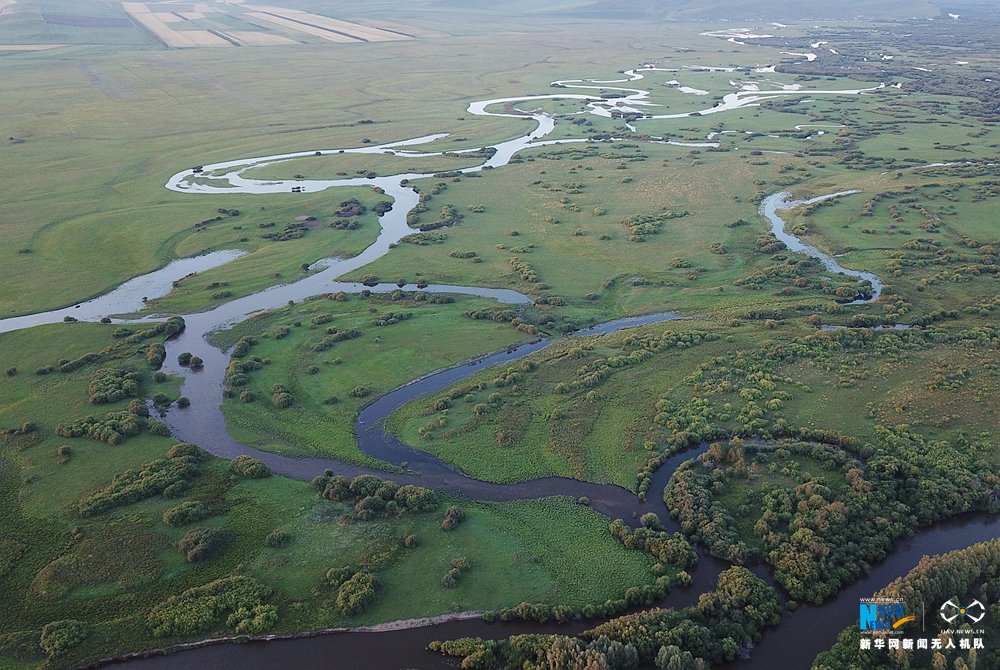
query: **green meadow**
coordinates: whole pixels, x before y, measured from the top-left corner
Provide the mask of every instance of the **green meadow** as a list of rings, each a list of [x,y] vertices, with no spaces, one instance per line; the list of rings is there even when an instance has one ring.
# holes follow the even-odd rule
[[[170,176],[196,166],[290,152],[359,148],[441,133],[444,137],[401,150],[444,154],[427,158],[351,153],[307,157],[246,170],[258,179],[329,179],[414,172],[440,174],[413,182],[423,201],[410,222],[414,232],[378,260],[342,278],[506,288],[527,294],[533,303],[515,308],[479,298],[433,294],[323,295],[257,315],[209,338],[219,347],[243,346],[246,369],[229,368],[221,402],[228,432],[246,445],[292,456],[322,456],[377,467],[355,444],[354,421],[365,404],[416,377],[542,336],[554,343],[521,361],[480,371],[455,387],[403,406],[386,423],[401,439],[480,479],[509,483],[551,475],[619,485],[651,497],[651,473],[670,455],[707,441],[715,446],[673,483],[673,509],[691,541],[729,560],[763,559],[795,600],[819,602],[912,525],[995,506],[990,495],[997,471],[995,399],[1000,388],[997,327],[996,116],[991,110],[992,32],[971,21],[803,24],[746,45],[705,34],[721,25],[660,20],[697,16],[687,3],[617,12],[573,0],[490,9],[447,3],[346,3],[344,13],[412,28],[419,39],[346,45],[318,42],[238,49],[166,49],[129,21],[118,3],[27,0],[0,9],[0,44],[63,44],[48,51],[0,50],[3,186],[0,192],[0,319],[75,304],[177,259],[228,248],[247,252],[232,263],[184,279],[143,313],[192,314],[303,276],[317,259],[357,255],[377,238],[380,193],[363,185],[311,193],[194,195],[164,189]],[[308,485],[182,448],[144,407],[180,404],[181,378],[159,373],[164,326],[61,323],[0,335],[0,667],[70,669],[105,656],[222,635],[294,632],[535,603],[581,609],[619,601],[629,588],[673,583],[680,568],[617,540],[602,515],[570,498],[487,503],[438,494],[425,510],[407,505],[424,495],[369,480]],[[790,231],[852,268],[874,271],[887,285],[878,301],[847,306],[865,287],[777,244],[757,210],[762,198],[781,190],[805,198],[850,189],[860,192],[784,214]],[[521,136],[535,126],[522,118],[472,116],[470,102],[527,95],[559,96],[510,106],[549,112],[557,120],[549,139],[590,138],[592,142],[531,147],[503,167],[462,176],[450,173],[484,158],[456,153]],[[797,86],[787,95],[723,113],[633,122],[584,114],[578,95],[615,96],[619,87],[649,90],[649,114],[707,110],[729,92]],[[685,318],[599,337],[566,337],[572,330],[611,318],[675,310]],[[842,49],[809,64],[791,55],[818,38]],[[793,517],[813,530],[816,542],[790,545],[783,522]],[[646,63],[674,71],[648,71],[636,82],[613,82]],[[554,88],[552,81],[598,79],[595,89]],[[887,86],[866,96],[809,93],[872,87]],[[847,536],[854,525],[876,529],[858,546]],[[719,142],[717,147],[655,143],[654,136],[689,143]],[[872,13],[899,9],[896,0],[869,4]],[[904,3],[908,12],[932,15],[925,4]],[[672,80],[710,94],[684,93]],[[819,558],[836,554],[836,570]]]
[[[446,304],[351,296],[345,303],[319,298],[284,308],[263,318],[245,322],[218,337],[220,342],[230,343],[246,335],[256,340],[249,353],[268,362],[260,369],[247,373],[247,384],[235,386],[229,377],[230,396],[222,402],[229,430],[244,444],[293,455],[327,455],[350,462],[372,465],[372,459],[359,452],[355,443],[354,421],[358,411],[377,397],[427,373],[524,341],[528,336],[504,324],[470,319],[465,312],[492,308],[493,301],[465,298]],[[276,407],[272,401],[274,384],[283,385],[295,400],[290,407]],[[352,337],[325,347],[331,331],[349,333]]]

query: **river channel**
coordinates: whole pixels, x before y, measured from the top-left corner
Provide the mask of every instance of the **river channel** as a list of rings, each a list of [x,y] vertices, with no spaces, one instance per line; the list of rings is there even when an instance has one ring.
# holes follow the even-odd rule
[[[179,193],[202,194],[315,192],[340,186],[379,186],[394,202],[393,209],[380,218],[380,232],[375,242],[356,257],[318,260],[305,278],[227,302],[209,311],[185,315],[186,330],[168,341],[165,372],[184,375],[182,393],[191,399],[190,407],[171,410],[165,418],[178,438],[191,441],[222,459],[248,454],[263,460],[278,474],[307,481],[327,468],[348,476],[366,473],[456,493],[475,500],[504,501],[553,496],[588,497],[595,511],[634,523],[643,512],[656,511],[668,530],[678,530],[659,495],[676,468],[702,450],[693,450],[674,455],[654,474],[649,501],[642,502],[630,491],[614,485],[551,477],[511,484],[483,482],[467,476],[429,454],[410,447],[384,430],[384,419],[401,405],[459,382],[487,366],[513,361],[546,347],[550,340],[542,339],[461,364],[411,382],[374,401],[360,412],[355,425],[359,449],[395,471],[361,467],[322,458],[293,458],[240,445],[227,431],[221,409],[223,375],[230,356],[209,344],[205,336],[246,319],[249,315],[324,293],[396,290],[395,283],[368,287],[335,280],[385,255],[402,237],[412,233],[405,216],[419,201],[409,182],[432,174],[402,174],[384,177],[328,180],[253,180],[242,175],[246,170],[320,154],[345,153],[387,153],[414,158],[439,154],[412,152],[405,147],[431,142],[445,135],[433,135],[401,142],[358,148],[298,152],[199,166],[172,176],[165,186]],[[523,623],[487,624],[476,618],[379,632],[354,631],[299,639],[206,646],[168,656],[123,662],[137,670],[240,667],[249,670],[278,668],[371,669],[447,667],[444,659],[425,650],[428,641],[468,636],[501,637],[522,632],[579,632],[596,622],[576,622],[561,626]],[[780,627],[768,633],[749,661],[736,664],[741,668],[806,668],[815,654],[831,645],[838,631],[855,619],[857,601],[913,567],[922,555],[961,548],[996,536],[1000,517],[968,516],[923,529],[915,538],[899,543],[889,557],[863,578],[820,607],[802,607],[786,615]],[[470,114],[514,117],[532,121],[533,130],[520,137],[494,145],[484,161],[458,171],[468,173],[504,166],[522,149],[588,139],[541,140],[554,129],[555,119],[542,111],[522,111],[511,107],[540,100],[578,99],[586,103],[587,113],[603,116],[650,107],[649,91],[561,81],[559,88],[594,88],[598,94],[558,94],[495,99],[470,104]],[[138,310],[146,298],[164,296],[183,275],[236,259],[241,252],[223,251],[179,262],[131,281],[103,297],[62,310],[0,320],[0,333],[64,320],[67,315],[85,322]],[[763,200],[760,211],[775,235],[791,249],[818,259],[831,271],[869,281],[873,294],[852,304],[875,300],[883,288],[879,278],[868,272],[844,268],[836,260],[788,233],[778,212],[846,193],[793,202],[787,193],[777,193]],[[722,102],[704,110],[646,118],[669,118],[720,113],[785,95],[859,95],[877,88],[834,91],[743,91],[726,95]],[[699,594],[712,589],[725,562],[704,556],[692,571],[693,585],[670,594],[660,605],[679,607],[695,603]],[[478,295],[509,304],[530,304],[530,298],[511,290],[433,285],[420,290]],[[613,320],[570,336],[600,335],[625,328],[680,318],[674,313]],[[206,361],[201,372],[182,368],[175,362],[180,351],[188,351]],[[619,90],[623,97],[604,98],[602,91]],[[632,70],[628,81],[643,79],[642,70]],[[505,112],[486,111],[493,105],[505,105]]]

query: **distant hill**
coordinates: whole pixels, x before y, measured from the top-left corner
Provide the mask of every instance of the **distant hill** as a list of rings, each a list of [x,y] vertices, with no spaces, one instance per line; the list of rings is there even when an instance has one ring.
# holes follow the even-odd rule
[[[372,14],[383,13],[432,16],[444,14],[515,17],[543,16],[653,21],[674,20],[682,21],[757,20],[772,22],[786,22],[812,20],[883,19],[927,18],[945,16],[945,12],[954,12],[952,5],[975,3],[994,4],[996,0],[841,0],[834,2],[799,0],[408,0],[404,3],[397,0],[283,0],[283,6],[299,5],[323,12]]]
[[[622,19],[639,18],[666,20],[743,20],[754,19],[771,21],[840,20],[860,18],[893,19],[937,17],[943,10],[928,0],[839,0],[835,2],[826,2],[794,0],[641,0],[634,2],[618,0],[598,0],[568,10],[558,8],[559,3],[550,11],[554,13]]]

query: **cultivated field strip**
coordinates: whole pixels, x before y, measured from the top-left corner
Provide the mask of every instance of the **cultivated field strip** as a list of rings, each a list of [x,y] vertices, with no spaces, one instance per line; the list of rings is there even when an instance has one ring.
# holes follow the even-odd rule
[[[297,10],[291,10],[273,6],[253,5],[244,5],[249,9],[275,16],[342,34],[363,41],[394,41],[412,39],[411,35],[381,29]]]
[[[123,2],[122,6],[129,15],[168,47],[182,48],[201,47],[213,47],[232,46],[230,42],[208,31],[201,30],[189,31],[176,31],[162,19],[160,14],[153,12],[145,3],[137,2]]]
[[[349,22],[359,25],[375,28],[394,33],[410,38],[433,38],[446,36],[444,33],[395,22],[380,20],[376,22],[365,18],[357,18],[351,17]]]
[[[273,46],[295,44],[300,44],[293,39],[272,33],[252,31],[231,31],[226,34],[234,39],[248,46]]]
[[[67,45],[61,44],[0,44],[0,51],[40,51],[58,48]]]
[[[317,27],[308,25],[274,15],[261,12],[250,12],[245,16],[261,21],[287,28],[332,42],[343,43],[361,42],[361,40],[345,35]]]

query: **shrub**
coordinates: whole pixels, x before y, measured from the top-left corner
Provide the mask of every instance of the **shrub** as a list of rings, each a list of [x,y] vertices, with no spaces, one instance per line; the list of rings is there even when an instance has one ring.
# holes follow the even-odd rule
[[[64,654],[81,643],[90,631],[86,623],[76,620],[62,620],[46,624],[41,631],[40,645],[50,658],[55,658]]]
[[[455,528],[465,517],[465,513],[459,508],[451,505],[447,510],[440,527],[444,530],[449,531]]]
[[[264,605],[263,600],[270,595],[271,589],[251,578],[243,576],[235,576],[216,580],[205,585],[189,589],[178,596],[172,596],[152,609],[147,617],[147,623],[155,636],[160,637],[190,635],[206,630],[214,626],[223,613],[228,611],[235,613],[243,609],[251,614],[231,623],[232,617],[226,622],[233,625],[262,614],[257,608]]]
[[[654,530],[658,530],[662,529],[661,521],[657,514],[653,512],[647,512],[640,517],[640,522],[643,527]]]
[[[94,373],[88,386],[88,399],[91,404],[107,404],[116,402],[128,397],[134,397],[138,395],[140,390],[141,376],[137,373],[115,368],[107,368],[98,370]],[[73,362],[61,366],[61,370]]]
[[[204,367],[204,362],[201,358],[196,356],[192,356],[189,362],[189,366],[193,369],[200,369]]]
[[[227,623],[237,634],[259,634],[267,631],[277,622],[278,616],[277,609],[274,605],[266,604],[258,604],[251,607],[241,607],[235,610],[227,619]]]
[[[57,461],[60,466],[68,463],[72,455],[72,450],[68,445],[62,445],[56,449]]]
[[[265,539],[265,545],[271,548],[280,548],[285,546],[292,541],[292,535],[281,529],[275,529],[268,534]]]
[[[165,495],[168,487],[181,483],[185,485],[198,474],[199,469],[195,459],[189,456],[177,456],[172,458],[168,456],[145,464],[138,469],[129,469],[116,475],[111,483],[77,503],[79,514],[85,517],[102,513],[114,508],[128,505],[154,496],[161,493]]]
[[[366,397],[371,394],[372,390],[369,386],[360,385],[353,388],[349,393],[350,397],[361,398]]]
[[[337,606],[345,616],[352,616],[358,614],[375,598],[378,585],[376,578],[370,572],[357,572],[339,587],[336,599]]]
[[[168,450],[165,454],[165,458],[172,459],[186,458],[196,462],[204,461],[208,458],[208,454],[195,444],[186,442],[182,442],[175,445]]]
[[[280,392],[272,396],[272,404],[276,407],[280,409],[288,408],[294,404],[294,397],[290,394],[286,392]]]
[[[232,541],[232,532],[226,529],[214,528],[197,528],[189,531],[178,541],[177,548],[185,557],[187,561],[192,563],[206,561],[224,552]]]
[[[166,357],[166,353],[164,345],[160,343],[152,343],[146,349],[146,359],[149,364],[154,370],[158,370],[162,365]]]
[[[240,455],[232,461],[231,466],[232,470],[242,477],[256,479],[269,477],[272,473],[269,467],[260,460],[246,455]]]
[[[189,352],[183,352],[178,355],[178,365],[184,366],[189,365],[193,355]]]
[[[202,520],[212,515],[212,511],[202,503],[197,501],[186,501],[166,511],[163,515],[162,519],[165,524],[172,527],[179,527]]]
[[[404,537],[403,543],[406,548],[415,548],[420,543],[418,538],[415,534],[411,534]]]
[[[56,429],[56,434],[63,437],[73,438],[85,436],[114,446],[133,436],[137,435],[145,429],[154,434],[169,435],[169,428],[162,422],[147,418],[141,414],[127,410],[116,412],[108,412],[102,421],[89,416],[69,424],[60,424]],[[146,407],[139,403],[144,415]]]
[[[177,406],[182,408],[190,406],[190,399],[185,396],[179,396],[176,401]]]

